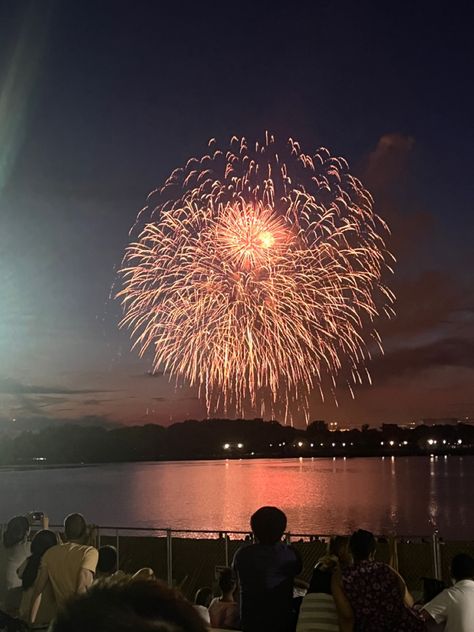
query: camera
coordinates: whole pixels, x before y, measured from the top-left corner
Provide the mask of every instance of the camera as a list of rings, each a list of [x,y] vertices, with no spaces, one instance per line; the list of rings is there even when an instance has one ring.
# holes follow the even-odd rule
[[[44,517],[44,513],[42,512],[37,511],[31,513],[31,518],[33,522],[41,522]]]

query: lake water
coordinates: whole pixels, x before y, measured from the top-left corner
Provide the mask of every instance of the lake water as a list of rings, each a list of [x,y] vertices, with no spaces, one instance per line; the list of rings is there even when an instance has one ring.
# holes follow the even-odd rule
[[[350,459],[273,459],[144,463],[34,469],[4,469],[0,471],[0,520],[4,522],[13,515],[31,510],[45,510],[53,523],[60,523],[66,513],[81,511],[89,521],[101,525],[185,529],[248,530],[249,517],[259,506],[272,504],[281,507],[288,515],[288,527],[291,532],[319,534],[347,533],[357,528],[366,528],[379,534],[428,535],[437,529],[445,538],[474,539],[474,457],[443,457],[366,458]]]

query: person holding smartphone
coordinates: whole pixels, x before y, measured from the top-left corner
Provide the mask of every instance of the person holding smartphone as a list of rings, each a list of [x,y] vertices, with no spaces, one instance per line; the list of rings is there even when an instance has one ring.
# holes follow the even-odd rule
[[[25,516],[15,516],[8,522],[0,544],[0,609],[13,616],[17,614],[22,595],[21,586],[21,581],[17,573],[18,569],[30,555],[30,543],[28,539],[32,525],[36,522],[40,523],[43,528],[47,528],[48,522],[47,517],[41,512],[32,512]]]

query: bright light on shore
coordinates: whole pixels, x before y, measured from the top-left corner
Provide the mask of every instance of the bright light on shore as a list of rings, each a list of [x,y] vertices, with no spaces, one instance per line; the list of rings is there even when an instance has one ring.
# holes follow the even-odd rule
[[[230,445],[229,443],[225,443],[223,446],[223,449],[226,450],[230,449]]]
[[[244,446],[244,444],[242,443],[238,443],[237,446],[237,448],[242,449]]]

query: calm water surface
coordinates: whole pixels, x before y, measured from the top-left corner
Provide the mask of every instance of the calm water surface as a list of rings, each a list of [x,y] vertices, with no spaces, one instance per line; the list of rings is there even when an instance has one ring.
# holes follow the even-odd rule
[[[278,505],[287,512],[289,529],[295,533],[345,533],[360,527],[379,533],[394,532],[407,535],[430,534],[437,528],[445,538],[474,538],[474,457],[437,457],[333,459],[309,459],[173,462],[125,464],[26,470],[6,469],[0,471],[0,519],[4,521],[14,514],[32,510],[46,511],[53,522],[60,522],[66,513],[81,511],[88,520],[102,525],[189,529],[247,530],[250,514],[261,505]]]

